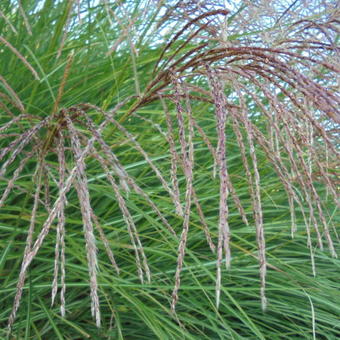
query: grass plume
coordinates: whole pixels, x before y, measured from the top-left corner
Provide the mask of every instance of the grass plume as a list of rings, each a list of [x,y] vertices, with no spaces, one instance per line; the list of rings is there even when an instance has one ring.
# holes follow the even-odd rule
[[[209,2],[185,1],[170,5],[160,1],[153,9],[150,1],[112,3],[87,1],[41,1],[41,8],[32,2],[20,2],[17,9],[0,4],[0,42],[2,46],[0,72],[0,229],[6,239],[0,258],[0,277],[3,281],[6,305],[13,299],[13,306],[0,314],[0,324],[21,336],[24,308],[34,311],[26,316],[26,339],[39,325],[45,337],[61,333],[57,327],[65,326],[67,337],[92,336],[124,338],[122,329],[133,323],[126,337],[189,338],[233,338],[238,336],[263,339],[273,336],[277,327],[287,336],[337,334],[333,324],[336,307],[324,297],[332,294],[335,285],[330,268],[338,264],[337,210],[340,204],[338,192],[340,100],[335,80],[339,73],[337,20],[332,6],[320,10],[311,5],[308,17],[296,2],[294,15],[287,7],[274,15],[264,1],[227,8]],[[51,287],[51,308],[40,299],[40,313],[32,292],[45,296]],[[90,301],[89,312],[80,313],[73,292],[78,290],[79,305],[84,308],[87,297]],[[308,333],[310,322],[305,306],[311,306],[312,333]],[[268,314],[259,315],[257,299]],[[273,26],[264,28],[271,20],[261,20],[261,15],[272,18]],[[295,306],[296,312],[285,307],[285,299]],[[299,301],[307,294],[308,289],[308,303]],[[53,318],[55,325],[44,324]],[[87,322],[77,324],[77,317]],[[61,316],[54,311],[58,304]]]

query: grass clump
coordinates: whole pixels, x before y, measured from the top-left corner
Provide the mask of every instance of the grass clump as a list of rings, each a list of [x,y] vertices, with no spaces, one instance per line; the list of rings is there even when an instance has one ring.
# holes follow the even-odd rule
[[[1,4],[0,40],[2,64],[0,68],[1,151],[0,226],[3,237],[0,264],[3,279],[1,324],[19,338],[55,336],[61,338],[92,337],[131,338],[257,338],[328,337],[338,333],[334,322],[338,308],[329,299],[337,287],[331,268],[339,266],[337,258],[338,150],[339,99],[334,80],[338,73],[336,11],[332,5],[293,12],[274,1],[275,14],[261,2],[242,2],[239,7],[220,8],[209,3],[183,2],[150,6],[149,2],[68,1],[12,2]],[[174,33],[169,36],[165,27],[171,27]]]

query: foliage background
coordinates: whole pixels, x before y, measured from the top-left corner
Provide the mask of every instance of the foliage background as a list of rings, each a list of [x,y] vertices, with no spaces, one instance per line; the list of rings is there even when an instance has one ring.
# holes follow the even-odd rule
[[[282,185],[263,151],[256,147],[261,179],[261,193],[266,239],[267,259],[271,266],[268,270],[266,292],[269,303],[266,312],[261,311],[256,239],[253,222],[245,227],[236,206],[230,201],[229,223],[232,233],[232,267],[228,270],[223,268],[221,301],[218,311],[215,306],[215,283],[216,257],[207,246],[197,210],[192,208],[189,233],[176,320],[169,310],[176,268],[178,241],[162,224],[147,204],[131,191],[127,197],[127,204],[137,226],[152,273],[152,282],[141,284],[138,279],[132,246],[114,194],[106,182],[103,169],[89,158],[86,169],[92,206],[102,225],[122,273],[117,276],[106,256],[103,245],[98,241],[98,279],[102,327],[98,329],[91,317],[87,267],[81,215],[75,189],[69,192],[66,213],[66,318],[60,317],[58,301],[52,308],[50,296],[54,262],[55,226],[51,231],[31,266],[12,334],[13,339],[85,339],[270,339],[335,339],[339,333],[340,298],[338,277],[340,261],[315,247],[316,277],[311,272],[310,253],[306,245],[306,233],[302,216],[297,214],[297,231],[294,238],[290,237],[291,222],[289,205]],[[33,119],[12,126],[0,138],[1,147],[5,148],[16,134],[53,112],[70,53],[74,55],[63,93],[58,106],[66,108],[79,103],[90,103],[106,110],[131,95],[140,94],[155,77],[153,70],[166,44],[187,22],[203,12],[216,9],[216,5],[205,2],[199,7],[195,1],[172,2],[132,1],[47,1],[2,1],[0,5],[1,62],[0,73],[14,93],[1,81],[1,93],[7,94],[12,100],[1,97],[0,122],[4,124],[19,113],[15,94]],[[229,33],[223,40],[228,46],[272,46],[285,37],[286,29],[294,22],[302,19],[320,21],[337,15],[338,9],[333,1],[294,2],[274,1],[226,2],[231,12],[227,21],[218,15],[204,30],[181,49],[181,55],[207,40],[213,48],[219,44],[221,26]],[[14,297],[32,211],[33,175],[38,159],[33,157],[27,164],[0,213],[0,305],[0,336],[6,338],[6,327]],[[160,100],[139,107],[136,113],[140,116],[125,116],[133,102],[121,108],[118,113],[128,131],[133,134],[166,178],[170,178],[171,158],[168,141],[158,129],[167,130],[166,119]],[[175,214],[171,201],[146,162],[127,137],[113,126],[105,131],[105,139],[129,173],[157,204],[179,236],[184,219]],[[195,150],[194,185],[213,239],[218,239],[219,181],[213,178],[213,159],[201,136],[194,134]],[[226,132],[229,173],[247,215],[252,222],[251,198],[248,192],[248,184],[231,122],[227,122]],[[214,146],[218,141],[212,103],[192,101],[192,112]],[[340,225],[335,204],[325,188],[315,181],[331,225]],[[192,31],[190,26],[165,53],[167,59],[188,37]],[[9,177],[19,165],[17,159],[1,181],[0,190],[5,191]],[[180,171],[178,178],[183,202],[185,190],[185,175]],[[261,126],[264,119],[250,106],[252,120]],[[18,52],[39,74],[39,81],[19,57]],[[37,225],[43,224],[47,212],[40,209],[37,215]],[[98,125],[104,117],[94,111],[92,118]],[[194,77],[191,83],[207,88],[207,84]],[[52,169],[58,161],[50,155],[48,161]],[[336,128],[336,123],[325,120],[327,129]],[[175,106],[169,102],[170,115],[175,118]],[[44,140],[47,130],[41,129],[39,137]],[[51,190],[51,201],[56,199],[58,192]],[[324,74],[328,87],[335,85]],[[6,45],[5,41],[14,46],[18,54]],[[339,36],[333,37],[336,45]]]

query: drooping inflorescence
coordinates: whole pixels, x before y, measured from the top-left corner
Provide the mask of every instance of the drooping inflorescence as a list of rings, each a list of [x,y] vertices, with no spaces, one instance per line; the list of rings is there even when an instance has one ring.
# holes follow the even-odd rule
[[[97,274],[98,270],[96,232],[104,246],[108,259],[117,275],[120,270],[101,223],[92,206],[87,167],[90,160],[94,161],[104,172],[107,184],[114,196],[129,235],[134,253],[138,276],[142,283],[151,281],[152,276],[137,224],[132,215],[127,200],[128,191],[132,191],[150,207],[170,235],[177,243],[177,264],[171,307],[174,312],[178,300],[191,220],[192,209],[196,209],[208,245],[213,253],[217,252],[216,271],[216,304],[219,305],[222,285],[222,262],[229,269],[232,264],[232,249],[233,231],[229,221],[230,203],[234,204],[244,224],[253,227],[257,245],[257,255],[251,255],[258,259],[262,308],[266,308],[266,273],[270,265],[266,256],[266,247],[259,152],[270,162],[287,195],[291,219],[291,237],[297,232],[296,213],[302,214],[307,236],[307,245],[310,250],[312,269],[315,276],[314,243],[321,249],[326,245],[332,256],[337,257],[334,242],[337,235],[327,217],[328,212],[321,199],[318,188],[321,183],[339,207],[338,183],[329,163],[339,161],[339,151],[334,130],[340,122],[339,97],[333,89],[319,80],[323,76],[328,79],[339,72],[338,66],[329,60],[338,50],[332,38],[333,24],[324,25],[301,21],[293,25],[287,39],[280,41],[275,47],[234,45],[223,41],[214,45],[205,42],[190,48],[190,43],[204,31],[216,30],[216,17],[225,17],[230,11],[215,9],[191,18],[166,45],[154,67],[153,80],[147,83],[142,91],[127,97],[110,110],[90,103],[81,103],[61,108],[62,98],[74,57],[70,53],[52,112],[41,119],[26,111],[25,106],[5,78],[0,75],[0,81],[9,95],[0,92],[1,98],[11,103],[20,113],[12,115],[0,128],[0,138],[9,142],[0,149],[0,176],[8,184],[0,194],[0,209],[6,207],[6,202],[15,188],[33,198],[27,236],[12,312],[9,317],[9,329],[14,324],[29,267],[43,245],[45,239],[56,223],[55,254],[52,287],[52,305],[56,298],[60,281],[61,314],[65,317],[66,303],[66,277],[65,243],[68,196],[71,191],[76,191],[83,227],[90,285],[91,311],[98,327],[101,323]],[[171,224],[171,218],[126,169],[107,140],[107,132],[118,131],[142,158],[172,204],[176,216],[182,219],[182,229],[179,233]],[[209,228],[204,210],[195,187],[195,137],[202,141],[211,155],[215,180],[219,182],[219,209],[217,237]],[[146,121],[166,139],[170,163],[170,175],[164,173],[125,124],[130,117]],[[240,199],[229,172],[227,143],[232,133],[245,174],[253,218],[247,217],[245,203]],[[215,145],[195,114],[194,104],[207,103],[211,110],[206,112],[216,121]],[[165,125],[161,127],[137,111],[151,103],[163,109]],[[32,157],[37,160],[32,178],[32,191],[17,186],[16,183]],[[4,38],[0,37],[0,41],[5,44],[38,80],[39,75],[28,61]],[[300,39],[315,28],[327,38],[327,42]],[[43,210],[44,222],[40,225],[37,220],[38,209]],[[6,132],[14,126],[20,130],[20,134],[11,135]],[[164,57],[176,42],[180,44],[168,58]],[[198,26],[188,37],[187,29]],[[122,116],[117,112],[129,105]],[[100,124],[94,117],[100,115]],[[51,158],[55,160],[54,166],[49,162]],[[54,199],[50,192],[57,192]],[[297,39],[291,37],[297,32]]]

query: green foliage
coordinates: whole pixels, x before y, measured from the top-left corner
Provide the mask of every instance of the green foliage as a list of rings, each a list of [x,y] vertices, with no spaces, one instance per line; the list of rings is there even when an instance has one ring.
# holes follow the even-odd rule
[[[340,301],[338,274],[340,262],[337,257],[339,218],[337,214],[339,151],[336,140],[339,120],[334,78],[338,71],[335,61],[337,52],[336,7],[315,6],[306,11],[297,1],[294,15],[278,1],[273,1],[274,15],[264,1],[242,2],[229,13],[206,0],[200,7],[193,1],[168,2],[136,1],[8,1],[0,3],[0,200],[0,234],[0,337],[6,338],[8,319],[12,324],[11,339],[310,339],[335,339],[340,332],[338,321]],[[65,287],[62,282],[63,250],[65,254],[66,314],[61,316],[59,297]],[[63,186],[73,172],[74,176],[64,198]],[[65,248],[62,239],[61,216],[65,216]],[[118,274],[107,249],[111,250],[119,270]],[[49,227],[46,223],[54,208],[56,213]],[[58,293],[51,307],[51,288]],[[101,328],[92,317],[99,315],[100,308]],[[101,306],[96,306],[96,292]],[[147,280],[149,268],[152,281]]]

